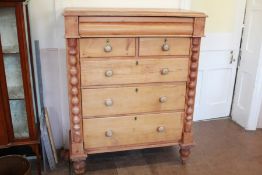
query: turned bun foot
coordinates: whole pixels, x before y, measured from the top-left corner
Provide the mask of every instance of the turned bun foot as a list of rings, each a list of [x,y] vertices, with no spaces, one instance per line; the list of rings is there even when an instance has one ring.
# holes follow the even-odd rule
[[[75,160],[77,161],[73,161],[73,163],[74,173],[78,175],[80,174],[84,174],[85,172],[85,167],[86,163],[85,160]]]
[[[190,147],[185,147],[183,148],[182,146],[179,152],[180,152],[181,163],[184,164],[186,164],[186,160],[187,160],[191,152],[190,149]]]

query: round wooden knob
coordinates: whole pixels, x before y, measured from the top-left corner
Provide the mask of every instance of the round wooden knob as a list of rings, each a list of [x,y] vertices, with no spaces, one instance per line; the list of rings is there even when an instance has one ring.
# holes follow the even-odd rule
[[[157,132],[164,132],[165,131],[165,127],[163,126],[161,126],[157,128]]]
[[[104,51],[107,52],[111,52],[112,50],[112,46],[108,44],[104,47]]]
[[[105,104],[108,108],[109,107],[113,105],[113,100],[111,99],[107,99],[105,100]]]
[[[159,100],[161,103],[165,103],[167,101],[167,97],[165,96],[161,97],[160,96]]]
[[[169,51],[170,48],[168,44],[166,42],[164,45],[163,43],[162,50],[165,51]]]
[[[113,131],[111,130],[109,130],[105,132],[105,136],[108,137],[112,137],[113,135]]]
[[[113,71],[111,70],[107,70],[105,73],[106,78],[107,77],[111,77],[113,75]]]
[[[163,75],[167,75],[169,73],[169,69],[167,68],[163,68],[161,71],[162,76]]]

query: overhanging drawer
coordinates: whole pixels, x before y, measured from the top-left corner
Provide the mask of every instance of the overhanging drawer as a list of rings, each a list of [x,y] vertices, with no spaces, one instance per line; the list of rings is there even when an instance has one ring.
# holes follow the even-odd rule
[[[79,33],[81,37],[108,36],[135,36],[170,35],[176,35],[191,36],[193,32],[193,18],[174,18],[168,17],[164,18],[154,17],[79,17]]]

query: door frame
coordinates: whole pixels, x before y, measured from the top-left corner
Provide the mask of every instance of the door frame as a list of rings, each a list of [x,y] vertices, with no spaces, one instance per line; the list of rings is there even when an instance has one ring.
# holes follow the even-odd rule
[[[259,117],[261,109],[262,110],[261,106],[262,102],[262,47],[261,45],[260,51],[260,55],[259,62],[257,70],[258,70],[256,75],[255,86],[253,95],[251,103],[250,112],[245,129],[248,130],[256,130],[258,125]]]
[[[254,87],[254,91],[251,98],[250,110],[249,115],[247,119],[247,121],[243,127],[247,130],[255,130],[257,129],[259,120],[261,116],[259,116],[262,111],[262,46],[261,44],[260,51],[260,55],[258,59],[258,65],[256,74]],[[233,96],[232,108],[233,110],[233,106],[234,98]],[[243,31],[245,28],[244,23],[243,25]],[[242,66],[240,65],[242,64],[238,63],[239,66],[237,67]],[[233,117],[232,119],[237,122]],[[247,0],[245,0],[246,2],[247,4]],[[237,81],[237,76],[236,79]],[[239,49],[241,49],[240,47]],[[241,61],[240,59],[239,61]],[[232,113],[232,110],[231,111]]]

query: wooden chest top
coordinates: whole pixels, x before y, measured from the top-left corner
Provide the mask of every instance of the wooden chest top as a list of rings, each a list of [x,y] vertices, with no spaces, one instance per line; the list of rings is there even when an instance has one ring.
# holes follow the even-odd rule
[[[75,8],[69,7],[71,8],[65,8],[64,12],[64,16],[107,16],[105,17],[112,16],[128,16],[153,17],[200,17],[205,18],[206,16],[207,15],[201,12],[197,12],[188,10],[177,9],[155,8],[78,8],[80,7]]]
[[[65,20],[65,30],[66,38],[95,37],[111,36],[124,37],[130,36],[134,37],[143,36],[166,36],[195,37],[200,37],[204,35],[204,26],[206,15],[203,13],[177,9],[140,9],[124,8],[120,9],[108,8],[66,8],[64,12]]]

